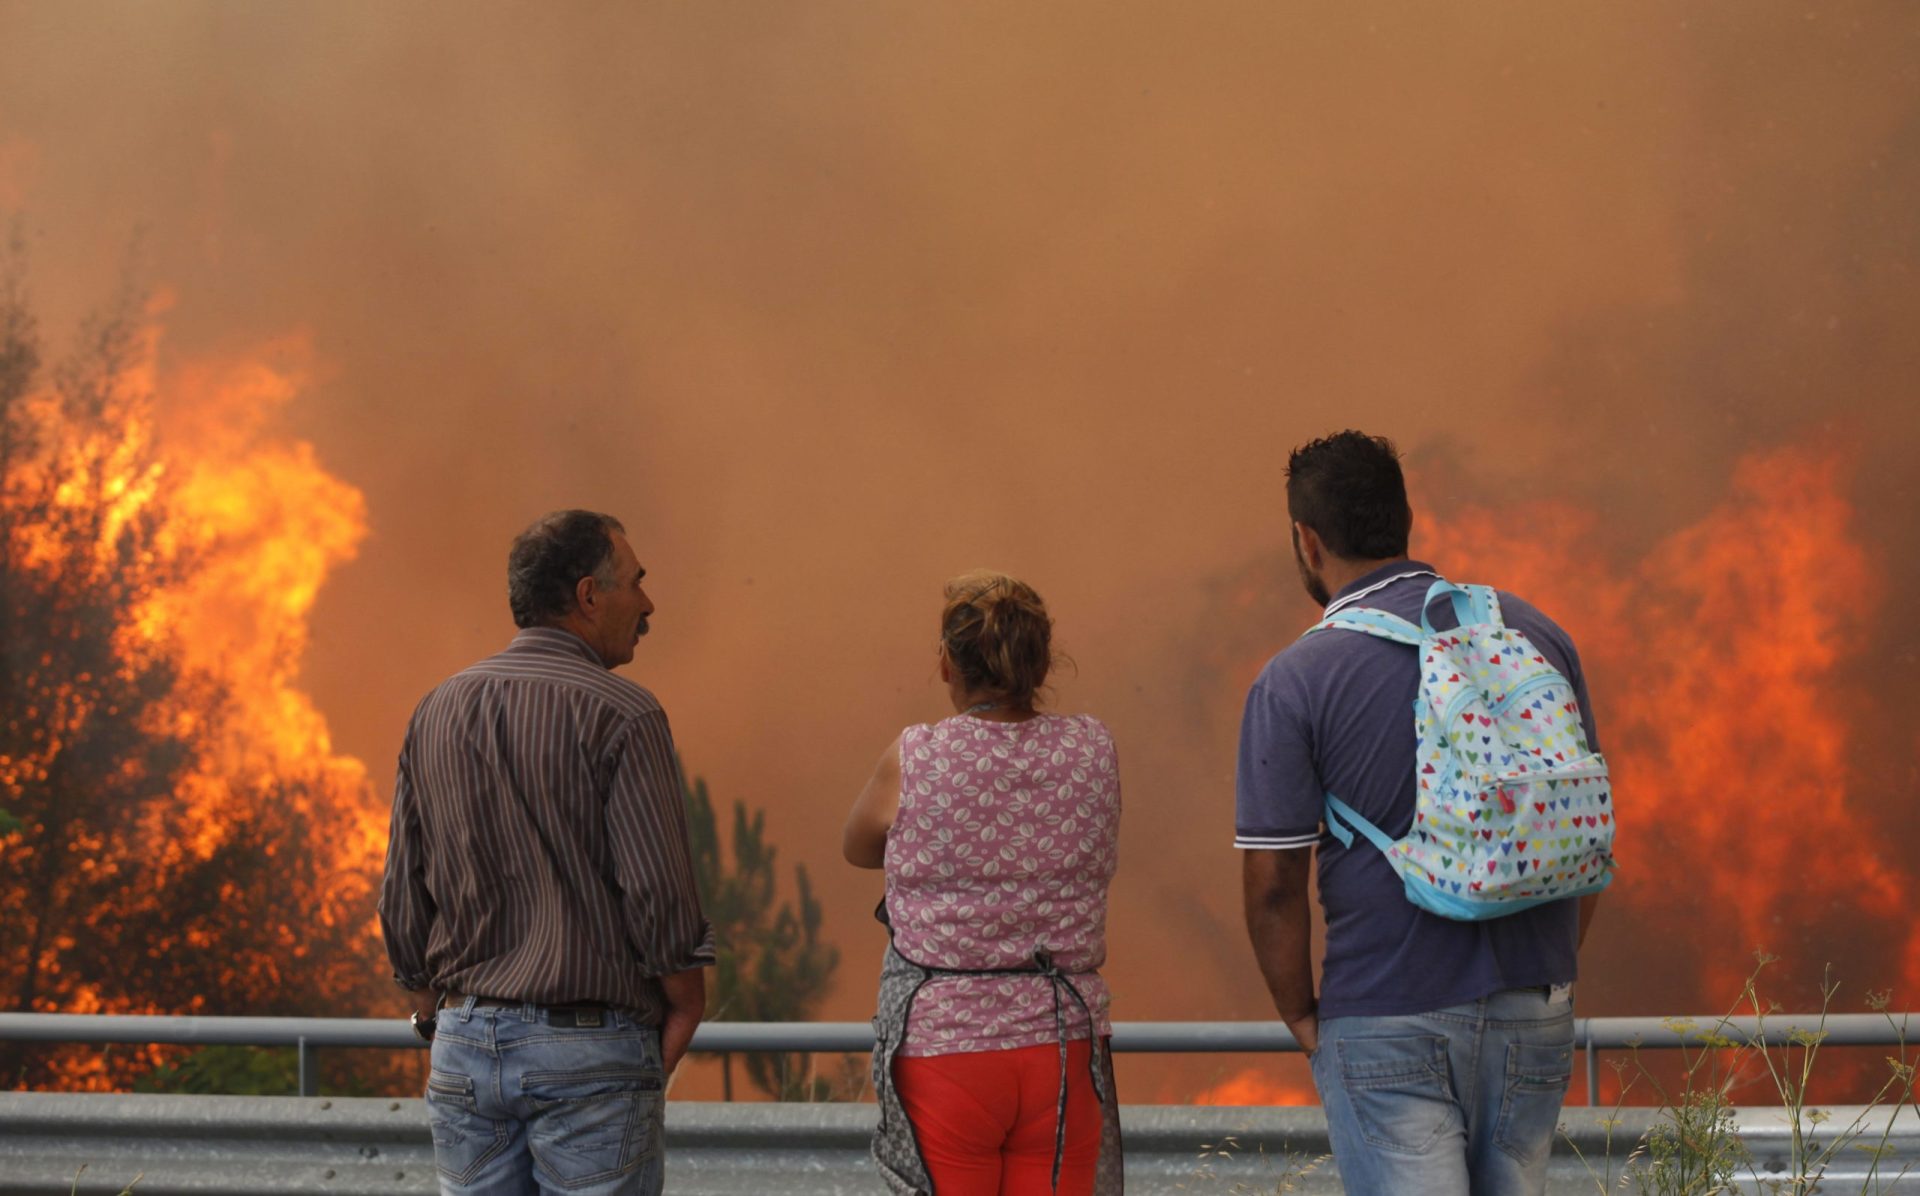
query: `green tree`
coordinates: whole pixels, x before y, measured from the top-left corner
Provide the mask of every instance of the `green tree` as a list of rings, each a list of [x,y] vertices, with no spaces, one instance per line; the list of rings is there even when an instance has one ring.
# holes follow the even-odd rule
[[[683,767],[680,773],[697,884],[716,937],[718,959],[708,994],[707,1017],[712,1020],[757,1021],[802,1021],[813,1012],[826,991],[839,959],[838,949],[820,941],[822,912],[803,863],[794,866],[797,905],[777,897],[776,848],[766,841],[764,810],[749,813],[744,803],[735,801],[728,853],[722,851],[714,805],[704,778],[688,781]],[[832,1095],[832,1081],[810,1074],[805,1054],[757,1052],[745,1056],[746,1074],[757,1088],[779,1100],[819,1100]],[[723,1084],[727,1099],[732,1099],[731,1058],[723,1058]]]
[[[292,1048],[268,1048],[233,1045],[216,1045],[191,1050],[135,1079],[132,1090],[138,1093],[183,1093],[194,1094],[283,1096],[299,1094],[297,1052]]]

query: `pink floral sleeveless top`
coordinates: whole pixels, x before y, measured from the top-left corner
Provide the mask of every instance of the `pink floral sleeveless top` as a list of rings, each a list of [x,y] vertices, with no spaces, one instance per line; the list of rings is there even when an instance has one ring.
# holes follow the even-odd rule
[[[1084,998],[1099,1034],[1109,1034],[1109,990],[1094,970],[1104,963],[1107,889],[1116,867],[1120,793],[1116,754],[1107,728],[1094,717],[1044,714],[1023,723],[992,722],[965,715],[906,729],[900,738],[901,800],[885,851],[886,904],[896,947],[908,960],[931,966],[973,969],[1030,967],[1036,950],[1047,949]],[[1053,987],[1038,976],[938,977],[921,989],[909,1019],[901,1055],[918,1056],[1033,1046],[1057,1042]],[[1068,1038],[1088,1037],[1088,1015],[1062,993]]]

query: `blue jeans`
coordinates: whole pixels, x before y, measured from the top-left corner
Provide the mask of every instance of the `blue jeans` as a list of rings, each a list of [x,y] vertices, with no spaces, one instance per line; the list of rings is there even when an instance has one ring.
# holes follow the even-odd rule
[[[1319,1023],[1319,1043],[1310,1061],[1326,1115],[1334,1158],[1348,1196],[1542,1196],[1563,1097],[1571,1076],[1574,1040],[1571,999],[1550,1004],[1545,989],[1506,990],[1473,1002],[1417,1015],[1337,1018]]]
[[[551,1026],[535,1007],[476,1007],[471,999],[440,1012],[426,1093],[443,1196],[507,1196],[533,1192],[596,1196],[658,1196],[662,1191],[663,1068],[658,1030],[617,1011],[602,1013],[599,1027]]]

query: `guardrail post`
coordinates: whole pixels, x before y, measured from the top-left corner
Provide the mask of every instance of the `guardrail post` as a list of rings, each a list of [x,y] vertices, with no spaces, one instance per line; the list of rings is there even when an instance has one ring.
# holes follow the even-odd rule
[[[318,1096],[318,1081],[317,1070],[311,1057],[307,1037],[303,1035],[297,1038],[298,1088],[300,1096]]]
[[[1597,1052],[1594,1044],[1593,1033],[1590,1019],[1582,1019],[1582,1033],[1585,1043],[1584,1047],[1587,1082],[1588,1106],[1593,1109],[1599,1105],[1599,1088],[1597,1068]]]

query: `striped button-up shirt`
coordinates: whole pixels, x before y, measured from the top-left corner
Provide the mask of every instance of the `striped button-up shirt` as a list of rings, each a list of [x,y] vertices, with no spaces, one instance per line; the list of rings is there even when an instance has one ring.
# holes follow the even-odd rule
[[[589,645],[563,629],[523,629],[506,650],[459,673],[433,690],[415,710],[401,751],[379,915],[395,977],[402,986],[546,1004],[601,1003],[630,1009],[657,1024],[665,1008],[658,977],[714,963],[711,925],[703,915],[692,871],[680,781],[666,715],[650,692],[609,672]]]

